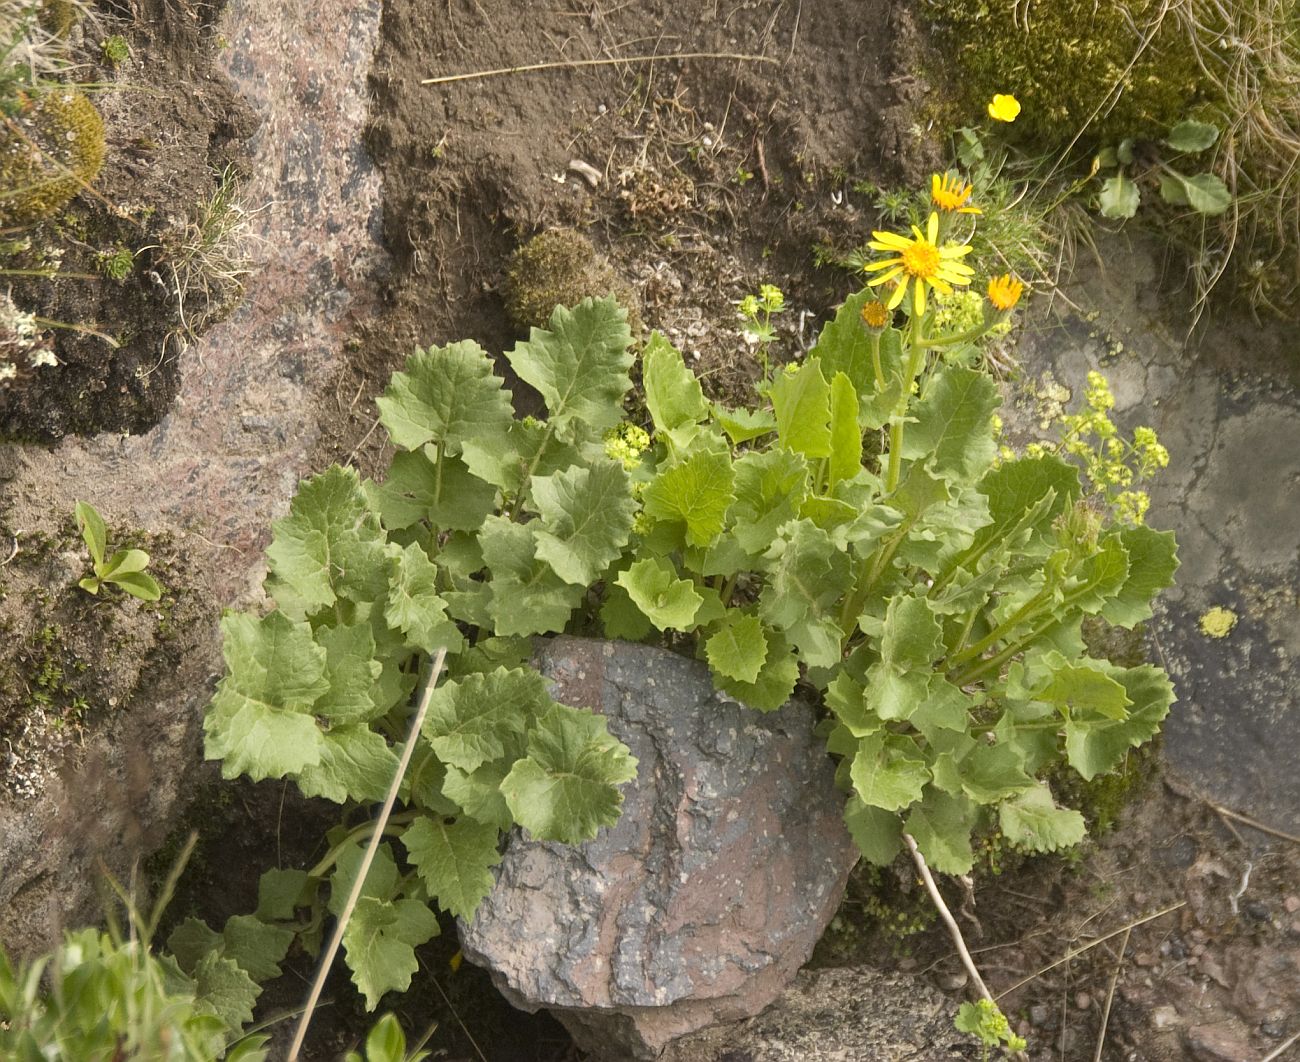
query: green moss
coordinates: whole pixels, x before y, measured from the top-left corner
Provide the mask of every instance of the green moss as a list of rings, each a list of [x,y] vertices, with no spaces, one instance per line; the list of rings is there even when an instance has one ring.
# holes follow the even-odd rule
[[[105,155],[104,123],[95,107],[83,93],[73,88],[62,87],[39,94],[20,94],[18,115],[0,130],[0,217],[0,227],[31,223],[54,215],[99,174]]]
[[[572,306],[589,297],[597,298],[612,295],[628,310],[628,322],[634,338],[639,336],[642,327],[635,293],[584,235],[569,229],[550,229],[521,245],[512,257],[506,276],[506,308],[515,327],[521,331],[534,327],[544,327],[556,305]]]
[[[66,37],[81,20],[84,14],[83,6],[71,0],[42,0],[38,15],[41,26],[48,32],[57,37]]]
[[[1027,17],[1014,16],[1010,5],[984,0],[933,0],[930,6],[939,32],[941,50],[953,66],[952,88],[958,98],[957,125],[981,120],[994,93],[1013,93],[1024,107],[1008,134],[1047,149],[1061,149],[1089,122],[1086,143],[1156,137],[1213,93],[1212,87],[1197,61],[1195,50],[1176,17],[1165,16],[1144,50],[1141,41],[1162,11],[1160,0],[1058,0],[1030,5]]]

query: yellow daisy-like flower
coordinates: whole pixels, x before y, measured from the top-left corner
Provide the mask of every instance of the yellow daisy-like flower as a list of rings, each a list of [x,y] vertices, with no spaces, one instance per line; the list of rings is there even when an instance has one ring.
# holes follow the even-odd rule
[[[1016,306],[1024,290],[1023,284],[1011,274],[1004,275],[990,279],[987,289],[988,299],[995,309],[1001,312],[1008,312]]]
[[[873,299],[864,303],[860,312],[862,321],[867,328],[873,331],[881,331],[888,325],[891,314],[883,302]]]
[[[931,193],[932,201],[941,211],[971,214],[982,214],[981,208],[966,204],[973,192],[973,185],[969,183],[964,184],[957,178],[949,174],[940,175],[932,174]]]
[[[890,253],[893,257],[866,265],[867,272],[885,271],[868,282],[869,287],[896,281],[896,286],[887,304],[887,309],[892,310],[902,303],[911,282],[913,291],[913,311],[918,318],[925,313],[927,285],[944,294],[952,294],[952,286],[964,286],[970,283],[974,270],[958,260],[973,250],[969,245],[938,245],[939,215],[931,212],[925,233],[916,225],[911,226],[915,239],[888,231],[874,231],[868,246],[875,251]]]
[[[1014,122],[1021,110],[1021,103],[1011,94],[995,94],[988,106],[988,113],[990,117],[998,121],[1009,123]]]

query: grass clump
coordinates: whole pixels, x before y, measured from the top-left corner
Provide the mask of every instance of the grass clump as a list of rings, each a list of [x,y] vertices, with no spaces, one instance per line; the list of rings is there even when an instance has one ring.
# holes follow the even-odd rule
[[[514,326],[521,332],[546,325],[556,305],[574,306],[586,299],[612,296],[628,308],[628,323],[634,337],[641,332],[641,324],[634,294],[606,258],[599,253],[588,238],[572,229],[558,228],[544,231],[515,250],[507,272],[505,290],[507,311]]]

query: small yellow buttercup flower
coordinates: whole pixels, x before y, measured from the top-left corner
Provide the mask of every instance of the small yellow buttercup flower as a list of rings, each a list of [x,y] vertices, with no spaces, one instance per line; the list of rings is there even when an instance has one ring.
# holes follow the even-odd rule
[[[883,302],[873,299],[864,303],[860,312],[861,318],[865,326],[871,331],[882,331],[888,324],[891,316],[890,312]]]
[[[872,272],[884,270],[882,274],[869,281],[867,286],[876,286],[895,280],[897,285],[886,305],[889,310],[895,309],[905,298],[909,282],[913,287],[913,312],[918,318],[925,314],[927,286],[943,294],[951,294],[954,286],[969,285],[975,270],[958,260],[973,250],[969,245],[939,245],[939,215],[931,212],[924,234],[918,226],[912,225],[913,238],[887,231],[874,231],[868,246],[875,251],[890,253],[893,257],[868,264],[865,270]]]
[[[982,214],[981,208],[966,204],[973,192],[973,185],[969,183],[964,184],[957,178],[950,174],[933,174],[931,185],[931,197],[933,202],[941,211],[971,214]]]
[[[1023,284],[1011,274],[1004,275],[990,279],[987,289],[988,300],[1000,312],[1008,312],[1016,306],[1023,292]]]
[[[1021,110],[1021,103],[1011,94],[995,94],[988,106],[988,113],[990,117],[998,121],[1009,123],[1014,122]]]

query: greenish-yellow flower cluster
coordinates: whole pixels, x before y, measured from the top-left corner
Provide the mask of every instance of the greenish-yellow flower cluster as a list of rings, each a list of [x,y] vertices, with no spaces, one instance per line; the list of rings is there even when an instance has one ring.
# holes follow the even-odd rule
[[[1150,502],[1147,491],[1135,488],[1169,464],[1169,454],[1151,427],[1134,428],[1131,440],[1126,440],[1109,415],[1114,406],[1114,397],[1106,377],[1098,371],[1089,371],[1085,388],[1085,408],[1076,413],[1060,415],[1061,441],[1054,445],[1035,443],[1027,448],[1031,457],[1055,450],[1078,458],[1093,489],[1112,509],[1119,520],[1134,526],[1143,524]]]
[[[610,458],[619,461],[628,472],[633,471],[641,462],[641,456],[650,445],[650,437],[644,429],[632,423],[624,423],[606,432],[603,438],[605,454]]]

